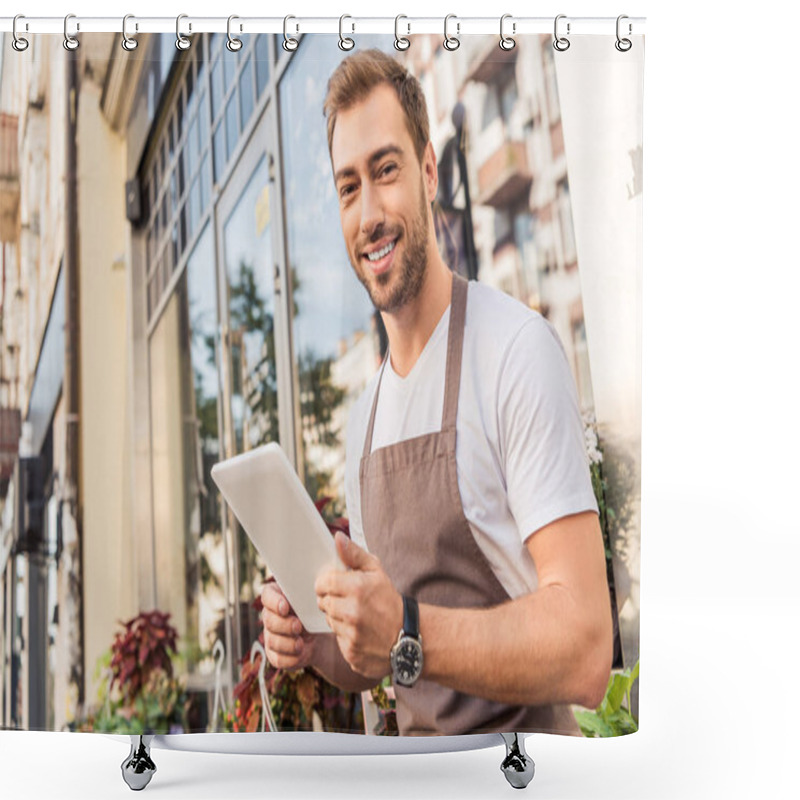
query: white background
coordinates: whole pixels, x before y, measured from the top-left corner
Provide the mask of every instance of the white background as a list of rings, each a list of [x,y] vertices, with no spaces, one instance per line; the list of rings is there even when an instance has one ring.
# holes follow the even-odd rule
[[[798,372],[796,313],[798,290],[798,127],[796,105],[798,9],[789,5],[763,1],[748,12],[674,0],[668,3],[506,2],[502,7],[472,0],[408,2],[396,6],[349,0],[346,7],[307,2],[215,4],[206,0],[142,0],[75,3],[23,0],[4,4],[3,14],[164,15],[351,15],[499,16],[503,13],[613,17],[621,13],[648,17],[645,67],[643,469],[641,732],[606,742],[536,735],[527,741],[538,770],[526,796],[541,798],[792,798],[800,796],[796,772],[798,728],[794,723],[798,668],[794,660],[800,617],[798,525],[792,501],[799,482],[800,427],[794,401]],[[295,758],[187,754],[153,751],[159,770],[146,792],[152,797],[476,798],[509,797],[512,793],[498,769],[504,750],[498,748],[478,752],[403,757]],[[118,770],[128,747],[99,735],[0,732],[0,797],[104,798],[129,795]]]

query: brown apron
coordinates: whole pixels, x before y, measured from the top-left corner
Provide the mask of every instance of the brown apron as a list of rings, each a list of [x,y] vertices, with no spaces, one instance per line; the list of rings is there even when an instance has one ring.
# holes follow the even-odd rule
[[[456,456],[456,425],[468,283],[454,272],[449,322],[442,431],[419,436],[370,452],[384,362],[375,393],[360,466],[360,483],[363,529],[369,551],[377,556],[397,589],[423,603],[452,608],[491,607],[510,600],[475,539],[464,514],[457,479]],[[580,733],[568,706],[511,706],[468,695],[421,678],[412,689],[395,685],[398,727],[401,735],[482,733],[493,732],[541,732]]]

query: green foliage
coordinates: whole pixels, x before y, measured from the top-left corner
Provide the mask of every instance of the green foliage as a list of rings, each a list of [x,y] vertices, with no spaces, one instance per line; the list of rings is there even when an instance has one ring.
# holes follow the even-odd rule
[[[185,726],[186,696],[182,684],[176,679],[168,676],[163,670],[150,675],[147,682],[133,701],[128,703],[120,697],[108,695],[97,713],[89,716],[82,730],[120,734],[136,734],[169,733],[177,729],[183,730]],[[106,682],[100,692],[107,691]]]
[[[575,711],[575,717],[585,737],[589,738],[610,737],[629,734],[638,731],[638,720],[630,713],[631,701],[630,696],[632,685],[639,677],[639,661],[634,667],[610,676],[605,696],[596,711]]]
[[[613,446],[608,440],[602,444],[605,456],[602,467],[605,499],[612,508],[608,509],[607,528],[614,551],[622,560],[627,560],[631,537],[636,535],[636,516],[638,507],[640,478],[638,453],[620,445]]]
[[[176,651],[177,631],[168,624],[169,615],[155,611],[141,614],[122,624],[124,630],[116,634],[111,648],[99,657],[95,670],[95,679],[100,678],[96,708],[90,711],[85,719],[74,724],[76,730],[128,734],[170,733],[185,728],[188,701],[184,685],[173,673],[173,658],[178,658]]]
[[[602,464],[598,462],[590,464],[590,472],[593,490],[598,504],[599,518],[608,568],[610,569],[612,556],[613,555],[610,541],[609,524],[615,517],[615,513],[613,509],[608,507],[606,499],[607,488],[607,482],[603,476]]]
[[[371,690],[371,696],[378,709],[380,720],[378,727],[374,732],[377,735],[383,735],[394,736],[399,735],[396,717],[396,704],[393,696],[390,696],[389,692],[393,692],[392,685],[392,681],[390,676],[386,676],[381,683]]]

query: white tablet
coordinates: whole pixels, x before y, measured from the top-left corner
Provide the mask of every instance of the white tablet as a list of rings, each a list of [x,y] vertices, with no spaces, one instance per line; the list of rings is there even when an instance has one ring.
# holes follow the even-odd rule
[[[211,468],[211,475],[239,522],[274,575],[280,587],[307,631],[314,633],[332,632],[322,611],[318,609],[314,587],[317,576],[329,566],[345,569],[338,557],[333,537],[280,446],[273,442],[216,464]]]

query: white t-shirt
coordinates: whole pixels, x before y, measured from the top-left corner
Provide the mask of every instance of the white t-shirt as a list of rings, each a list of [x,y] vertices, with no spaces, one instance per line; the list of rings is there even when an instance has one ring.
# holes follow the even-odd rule
[[[511,599],[537,589],[536,567],[524,543],[531,534],[560,517],[588,510],[597,511],[574,381],[560,340],[548,320],[513,298],[482,283],[469,282],[456,430],[456,458],[458,483],[465,516],[482,551]],[[401,379],[387,360],[381,384],[371,451],[403,440],[441,430],[448,331],[450,312],[449,305],[409,374]],[[350,410],[346,442],[346,500],[352,539],[366,548],[361,516],[359,467],[379,372],[374,375]]]

